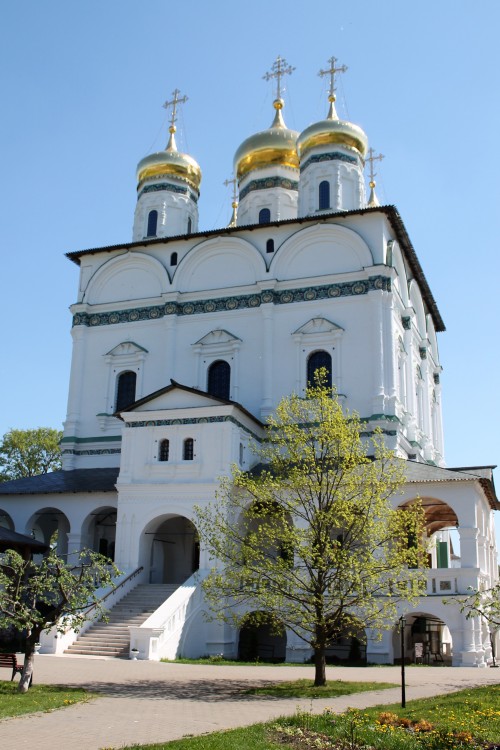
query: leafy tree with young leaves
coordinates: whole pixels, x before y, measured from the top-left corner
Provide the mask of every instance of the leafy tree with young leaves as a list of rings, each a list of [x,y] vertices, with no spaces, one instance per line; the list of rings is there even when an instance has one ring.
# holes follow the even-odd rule
[[[471,589],[469,594],[465,598],[455,599],[453,601],[458,602],[461,612],[465,613],[468,619],[478,616],[483,617],[487,622],[491,632],[500,629],[500,581],[493,586],[489,588],[481,590],[475,590]],[[446,603],[450,603],[447,599]]]
[[[61,452],[59,444],[62,437],[62,432],[52,428],[41,427],[34,429],[12,429],[5,434],[0,444],[0,481],[29,477],[61,469]]]
[[[277,633],[285,627],[311,645],[315,656],[315,685],[326,684],[325,655],[328,644],[338,636],[357,636],[360,627],[377,629],[391,628],[397,617],[397,605],[401,600],[413,602],[426,590],[423,553],[424,517],[418,502],[403,511],[392,509],[391,499],[404,483],[403,461],[398,461],[384,445],[382,433],[363,437],[364,428],[356,414],[345,415],[336,397],[318,376],[316,385],[308,388],[304,398],[294,395],[284,398],[267,424],[265,440],[254,449],[261,463],[253,471],[243,472],[234,466],[232,479],[223,479],[216,500],[205,509],[197,508],[197,526],[216,565],[202,584],[214,617],[237,626],[269,622]]]
[[[87,619],[97,619],[104,614],[103,603],[98,600],[96,590],[110,585],[119,572],[109,559],[91,550],[83,550],[75,554],[71,562],[58,556],[51,542],[50,550],[40,563],[24,559],[16,552],[10,549],[0,558],[0,630],[26,634],[24,666],[18,690],[23,693],[28,690],[33,672],[35,648],[42,632],[55,626],[62,633],[69,627],[78,631]]]

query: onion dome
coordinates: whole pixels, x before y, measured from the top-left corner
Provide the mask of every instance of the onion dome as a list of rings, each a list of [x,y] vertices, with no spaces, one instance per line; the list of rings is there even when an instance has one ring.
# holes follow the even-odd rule
[[[281,111],[284,105],[283,99],[278,98],[272,103],[276,111],[273,123],[269,129],[256,133],[245,140],[237,150],[234,159],[234,171],[238,181],[242,179],[253,170],[276,166],[280,166],[298,169],[299,165],[296,143],[299,132],[286,128]]]
[[[170,136],[167,148],[163,151],[156,152],[147,156],[140,161],[137,168],[137,180],[139,186],[144,179],[173,177],[186,182],[198,193],[201,181],[201,170],[198,164],[192,157],[177,150],[174,134],[176,131],[175,125],[171,125],[169,129]]]
[[[304,130],[300,135],[297,142],[297,150],[301,161],[307,152],[316,147],[335,145],[343,146],[357,151],[361,158],[365,158],[368,148],[367,136],[360,127],[347,121],[340,120],[335,110],[335,95],[331,94],[329,98],[330,106],[328,115],[326,119],[313,124]]]

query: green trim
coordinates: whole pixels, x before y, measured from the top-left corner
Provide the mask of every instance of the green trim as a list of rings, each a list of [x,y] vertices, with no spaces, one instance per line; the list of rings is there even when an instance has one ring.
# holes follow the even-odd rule
[[[401,420],[395,415],[388,415],[382,413],[378,414],[374,414],[369,417],[360,419],[361,422],[376,421],[385,421],[396,422],[401,423]]]
[[[81,443],[104,442],[120,442],[122,438],[119,436],[108,436],[90,437],[82,438],[74,436],[62,438],[61,443],[67,442],[70,443]]]
[[[100,313],[76,313],[73,317],[73,327],[81,325],[91,327],[158,319],[168,315],[187,316],[198,314],[256,308],[263,304],[270,304],[278,305],[344,297],[364,295],[371,291],[391,291],[391,278],[378,275],[364,279],[317,286],[303,287],[283,291],[269,290],[246,295],[218,298],[207,300],[195,300],[188,302],[169,302],[164,305],[160,305]]]
[[[125,428],[149,427],[187,425],[209,424],[218,423],[231,422],[252,436],[259,442],[260,438],[258,435],[232,416],[228,415],[222,415],[220,416],[183,418],[171,419],[143,420],[136,422],[129,422],[125,423]]]
[[[359,166],[359,162],[358,158],[339,152],[330,152],[311,156],[305,163],[300,165],[300,173],[304,172],[307,167],[314,163],[319,163],[332,160],[337,161],[343,161],[347,163],[354,164]]]
[[[99,455],[103,455],[120,454],[122,449],[91,449],[79,451],[71,449],[67,449],[62,451],[62,455],[88,456]]]
[[[277,188],[281,188],[289,190],[298,191],[299,183],[288,179],[275,176],[251,181],[247,186],[240,191],[239,198],[240,201],[244,199],[250,192],[257,190]]]

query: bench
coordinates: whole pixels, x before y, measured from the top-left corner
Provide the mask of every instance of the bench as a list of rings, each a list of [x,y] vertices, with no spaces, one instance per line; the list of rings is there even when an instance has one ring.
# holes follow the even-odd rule
[[[23,670],[23,665],[18,664],[17,661],[16,655],[11,653],[0,653],[0,667],[3,667],[12,669],[12,673],[11,682],[17,673],[21,674]]]

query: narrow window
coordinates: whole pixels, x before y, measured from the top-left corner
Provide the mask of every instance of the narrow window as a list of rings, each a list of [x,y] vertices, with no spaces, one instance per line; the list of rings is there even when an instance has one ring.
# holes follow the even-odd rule
[[[274,251],[274,240],[272,239],[268,239],[266,245],[266,252],[269,253],[273,253]]]
[[[149,212],[148,218],[147,233],[147,237],[155,237],[157,232],[158,213],[155,209]]]
[[[325,387],[332,388],[332,359],[330,354],[324,350],[320,350],[312,353],[309,357],[307,363],[307,382],[308,386],[315,386],[315,374],[318,369],[326,369],[326,378]]]
[[[136,397],[136,382],[137,376],[135,372],[131,371],[125,371],[118,376],[117,383],[117,390],[115,411],[118,412],[134,402]]]
[[[183,460],[193,460],[194,456],[194,441],[191,437],[184,440],[183,449]]]
[[[190,234],[192,230],[192,221],[191,217],[188,217],[187,228],[187,234]]]
[[[258,223],[261,224],[266,224],[270,223],[271,219],[271,216],[270,211],[268,208],[264,208],[260,210],[259,215]]]
[[[178,262],[178,256],[177,252],[172,252],[170,258],[170,265],[172,266],[176,266]]]
[[[330,185],[328,181],[322,181],[319,185],[319,210],[330,209]]]
[[[164,439],[160,442],[159,449],[159,461],[164,462],[169,460],[169,439]]]
[[[229,400],[230,396],[230,366],[225,360],[217,360],[211,364],[208,370],[207,387],[207,391],[212,395],[224,399]]]

